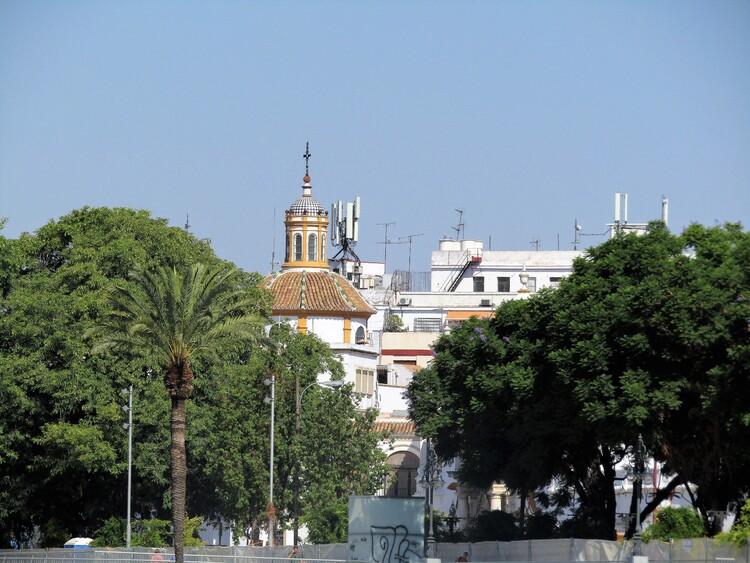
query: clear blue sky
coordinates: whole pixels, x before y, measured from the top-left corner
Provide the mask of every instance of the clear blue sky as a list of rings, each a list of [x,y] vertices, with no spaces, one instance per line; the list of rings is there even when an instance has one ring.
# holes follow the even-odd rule
[[[283,252],[283,210],[301,194],[305,141],[310,140],[313,192],[327,210],[334,201],[362,198],[361,240],[356,249],[362,260],[383,261],[384,222],[390,239],[421,234],[413,240],[412,269],[426,271],[438,238],[455,235],[459,209],[464,210],[465,234],[497,249],[530,249],[537,238],[544,249],[570,249],[575,218],[587,233],[600,233],[614,217],[614,191],[629,193],[629,217],[634,223],[660,217],[662,193],[670,198],[670,227],[677,232],[690,223],[750,222],[750,1],[571,1],[567,2],[457,1],[84,1],[0,0],[0,216],[9,218],[3,234],[11,238],[86,205],[139,207],[182,227],[189,212],[192,233],[210,239],[218,255],[249,271],[269,272],[275,233],[277,259]],[[408,244],[388,246],[388,270],[407,266]],[[584,237],[584,243],[602,242],[605,237]]]

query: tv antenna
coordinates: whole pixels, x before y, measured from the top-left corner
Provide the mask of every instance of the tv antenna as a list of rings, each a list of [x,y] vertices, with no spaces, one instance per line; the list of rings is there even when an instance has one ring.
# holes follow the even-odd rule
[[[275,257],[276,233],[275,224],[276,226],[276,207],[274,204],[273,213],[273,221],[274,229],[273,227],[272,248],[271,262],[270,264],[271,268],[271,272],[275,271],[275,268],[277,264]]]
[[[400,241],[406,239],[405,242],[408,242],[409,246],[408,263],[409,289],[410,291],[411,285],[411,266],[412,244],[412,239],[419,236],[423,236],[423,233],[419,234],[407,235],[399,238]]]
[[[391,221],[393,222],[378,223],[379,226],[384,226],[385,229],[384,240],[382,243],[384,246],[384,273],[387,272],[387,248],[389,244],[394,244],[388,237],[388,227],[391,225],[396,225],[395,221]]]
[[[463,240],[464,233],[464,229],[465,225],[463,221],[463,215],[464,211],[460,209],[454,209],[459,215],[459,221],[457,226],[452,228],[456,233],[456,240]]]
[[[189,214],[190,213],[186,214],[186,221],[184,226],[185,230],[189,232],[190,225],[189,222]]]
[[[534,239],[529,243],[534,246],[535,246],[535,250],[538,251],[539,251],[540,242],[542,242],[538,239]]]

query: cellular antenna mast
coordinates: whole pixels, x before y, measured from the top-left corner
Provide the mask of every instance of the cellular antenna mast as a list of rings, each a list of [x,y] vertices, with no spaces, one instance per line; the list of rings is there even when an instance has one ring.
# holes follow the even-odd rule
[[[186,214],[186,221],[184,226],[185,230],[189,232],[190,225],[189,222],[189,214],[190,213]]]
[[[346,269],[347,261],[353,260],[355,264],[352,278],[356,285],[361,272],[361,261],[355,252],[354,247],[358,241],[359,235],[359,224],[361,201],[358,195],[353,202],[344,203],[340,200],[331,206],[330,235],[332,245],[341,248],[331,260],[340,262],[339,273],[346,275]]]
[[[465,225],[463,221],[463,215],[464,211],[460,209],[455,209],[455,211],[459,213],[459,221],[457,226],[452,228],[456,233],[456,240],[463,240],[464,234],[464,229]]]

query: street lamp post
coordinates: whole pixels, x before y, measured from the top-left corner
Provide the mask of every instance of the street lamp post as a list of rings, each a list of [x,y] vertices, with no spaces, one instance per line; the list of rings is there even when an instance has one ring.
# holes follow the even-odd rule
[[[295,388],[296,416],[295,420],[296,424],[295,429],[295,443],[297,447],[297,457],[299,454],[298,448],[300,443],[301,425],[301,410],[302,400],[306,391],[315,385],[334,389],[340,387],[344,384],[344,380],[316,381],[308,385],[300,392],[299,377],[297,377]],[[299,468],[299,458],[295,459],[294,521],[293,534],[294,532],[293,543],[296,547],[299,542],[299,501],[300,491]]]
[[[128,394],[128,405],[122,408],[128,412],[128,422],[123,425],[128,429],[128,467],[127,490],[126,540],[126,547],[131,548],[131,503],[132,481],[132,440],[133,418],[133,388],[131,384],[128,389],[123,389],[122,392]]]
[[[265,385],[270,385],[271,395],[265,398],[265,402],[270,403],[270,449],[269,472],[269,500],[267,509],[268,515],[269,538],[268,542],[269,546],[273,547],[275,542],[275,510],[273,500],[274,472],[274,457],[275,417],[275,374],[272,373],[270,378],[264,380]]]
[[[639,434],[638,439],[634,453],[634,467],[629,470],[627,476],[628,481],[634,484],[634,494],[636,498],[635,521],[634,543],[633,556],[642,556],[641,526],[640,507],[643,478],[645,470],[644,466],[646,453],[645,446],[642,439],[642,435]]]
[[[275,434],[275,384],[276,372],[272,370],[270,377],[264,380],[264,384],[270,385],[270,396],[265,397],[264,402],[270,403],[270,439],[269,472],[269,500],[267,509],[268,517],[268,532],[269,536],[268,545],[272,547],[275,545],[275,508],[273,500],[274,490],[274,456]],[[284,321],[280,320],[267,328],[269,340],[271,338],[274,327],[279,326],[286,326],[288,331],[288,324]],[[282,356],[285,346],[281,341],[276,344],[276,352],[277,356]]]
[[[434,489],[442,487],[444,483],[442,476],[442,465],[428,439],[427,444],[427,452],[423,474],[420,485],[425,488],[429,507],[429,528],[426,546],[426,558],[437,558],[436,545],[434,534],[433,515],[434,510],[433,501]]]

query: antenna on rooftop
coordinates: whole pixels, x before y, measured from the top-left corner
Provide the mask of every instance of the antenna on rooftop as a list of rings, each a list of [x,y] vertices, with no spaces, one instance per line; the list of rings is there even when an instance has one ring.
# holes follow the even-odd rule
[[[464,233],[464,229],[465,225],[463,221],[463,215],[464,211],[460,209],[455,209],[455,211],[459,213],[459,221],[457,226],[452,228],[456,233],[456,240],[463,240]]]
[[[189,231],[190,226],[189,221],[189,214],[186,214],[186,221],[184,227],[186,231]]]
[[[535,250],[538,251],[539,251],[540,242],[542,242],[538,239],[534,239],[529,243],[534,246],[535,246]]]
[[[412,243],[412,239],[419,236],[423,236],[423,233],[420,234],[416,234],[399,237],[399,241],[400,240],[408,239],[409,248],[408,263],[408,276],[409,278],[407,291],[411,291],[411,265]]]
[[[330,227],[331,245],[342,247],[331,260],[333,261],[340,260],[340,273],[344,274],[346,261],[353,258],[355,262],[354,277],[358,277],[361,272],[361,261],[353,249],[359,239],[359,226],[361,199],[358,195],[353,202],[344,203],[340,200],[332,205]]]
[[[580,243],[581,230],[582,228],[580,224],[578,223],[577,219],[574,219],[574,233],[573,250],[577,250]],[[559,249],[559,241],[558,243],[558,251]]]
[[[395,220],[390,222],[382,223],[378,223],[379,226],[384,226],[385,230],[383,245],[384,245],[384,273],[388,272],[387,271],[387,248],[389,244],[394,244],[388,237],[387,232],[388,234],[388,227],[391,225],[396,225]]]
[[[276,229],[275,230],[276,221],[276,207],[274,204],[273,215],[273,226],[274,224],[272,243],[272,251],[270,267],[272,273],[275,269],[276,264],[277,266],[277,262],[275,259]]]

